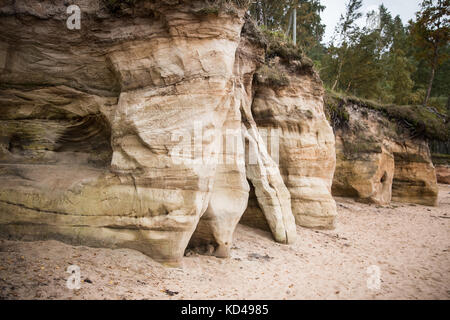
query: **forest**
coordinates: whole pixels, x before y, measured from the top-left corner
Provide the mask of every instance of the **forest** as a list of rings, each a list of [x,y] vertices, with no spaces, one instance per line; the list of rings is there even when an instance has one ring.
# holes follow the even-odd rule
[[[258,0],[253,2],[250,8],[251,16],[262,30],[281,41],[295,43],[313,62],[328,92],[370,100],[377,104],[418,105],[425,106],[444,116],[448,112],[450,91],[450,47],[449,43],[450,27],[449,17],[450,11],[450,0],[423,0],[414,19],[403,22],[399,15],[395,16],[383,5],[368,13],[362,14],[363,0],[347,0],[345,13],[340,16],[339,22],[335,27],[332,40],[324,42],[325,26],[320,16],[326,7],[319,0]]]

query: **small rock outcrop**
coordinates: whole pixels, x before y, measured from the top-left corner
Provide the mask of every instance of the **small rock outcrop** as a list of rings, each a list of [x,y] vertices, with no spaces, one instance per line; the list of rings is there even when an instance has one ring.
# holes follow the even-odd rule
[[[446,184],[450,184],[450,165],[436,165],[436,174],[438,183]]]
[[[391,200],[410,203],[414,203],[433,206],[437,205],[438,191],[435,168],[432,163],[429,148],[425,139],[412,137],[410,131],[391,121],[380,111],[374,110],[356,102],[335,98],[329,98],[327,105],[329,114],[335,129],[336,139],[337,164],[332,187],[332,192],[334,196],[352,197],[362,201],[380,204],[389,204]]]
[[[432,160],[434,165],[436,169],[437,182],[443,184],[450,184],[450,155],[448,154],[438,154],[434,153],[433,155],[432,153]]]
[[[323,109],[323,97],[324,93],[322,83],[313,69],[310,61],[305,61],[299,65],[286,65],[276,59],[268,64],[274,64],[277,70],[281,70],[288,79],[287,83],[274,86],[263,74],[258,74],[255,96],[252,106],[252,111],[259,129],[266,135],[267,144],[278,156],[279,167],[285,183],[291,195],[292,211],[298,225],[307,227],[328,228],[334,228],[336,213],[336,206],[330,191],[335,165],[335,144],[333,131],[326,118]]]

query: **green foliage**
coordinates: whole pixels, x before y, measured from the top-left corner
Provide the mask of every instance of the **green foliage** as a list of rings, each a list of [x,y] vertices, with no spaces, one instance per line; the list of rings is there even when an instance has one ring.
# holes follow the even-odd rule
[[[360,10],[362,6],[362,0],[349,0],[346,6],[346,10],[345,14],[340,16],[340,21],[336,28],[335,32],[342,42],[344,46],[348,43],[352,41],[358,35],[359,31],[359,27],[355,23],[358,19],[362,17]]]
[[[351,95],[378,101],[383,103],[400,105],[407,104],[422,104],[429,93],[427,91],[430,85],[430,74],[432,69],[430,63],[430,52],[426,53],[416,38],[413,27],[418,24],[427,29],[436,30],[436,37],[441,37],[439,55],[440,68],[436,68],[436,74],[431,95],[437,97],[450,97],[450,47],[448,40],[444,40],[447,31],[443,31],[446,22],[448,24],[449,0],[424,0],[421,12],[417,14],[418,18],[425,16],[429,17],[417,23],[411,21],[409,27],[404,26],[399,16],[393,18],[387,9],[382,5],[375,11],[367,15],[368,22],[373,21],[377,23],[369,23],[362,29],[354,21],[361,16],[360,10],[361,2],[356,0],[348,0],[346,14],[342,16],[335,32],[334,40],[317,55],[314,59],[321,59],[316,64],[326,87]],[[436,101],[431,99],[433,106],[437,108]],[[446,10],[448,15],[444,18],[442,12]],[[437,23],[437,17],[441,17],[441,23]],[[422,21],[428,21],[429,25],[424,25]],[[442,110],[442,98],[439,105]]]
[[[322,39],[323,35],[325,31],[325,25],[322,24],[320,14],[325,8],[325,7],[321,5],[319,0],[310,0],[308,1],[299,1],[299,5],[297,11],[297,37],[298,45],[305,50],[308,55],[316,48]]]
[[[449,117],[450,116],[448,113],[447,107],[448,97],[433,97],[429,99],[428,106],[435,108],[438,112]]]
[[[391,58],[391,66],[392,70],[391,72],[392,86],[393,102],[396,104],[408,104],[411,100],[411,94],[414,83],[411,78],[412,67],[404,53],[401,49],[397,49],[392,53]]]
[[[263,48],[267,49],[268,45],[267,41],[268,42],[266,37],[262,31],[262,28],[259,28],[256,24],[252,17],[248,15],[246,15],[244,24],[241,33],[241,35],[251,42]]]
[[[297,15],[297,33],[298,45],[304,49],[308,54],[320,45],[326,27],[321,22],[320,13],[326,8],[320,2],[320,0],[254,0],[249,10],[250,14],[259,26],[263,26],[268,30],[280,32],[287,37],[291,35],[293,30],[290,26],[292,12],[296,7]]]
[[[273,58],[277,56],[287,62],[295,60],[301,61],[303,54],[302,50],[299,47],[294,45],[282,32],[276,31],[271,31],[263,26],[261,29],[267,41],[268,46],[266,55],[268,59]]]
[[[411,23],[410,28],[412,39],[416,47],[420,49],[414,52],[419,60],[425,59],[431,64],[433,64],[437,51],[448,44],[450,33],[450,23],[449,19],[450,11],[450,0],[423,0],[421,6],[421,11],[416,14],[416,23]],[[445,54],[438,56],[436,63],[440,64],[447,58]]]
[[[206,16],[207,15],[218,15],[220,10],[220,8],[219,7],[211,6],[212,7],[208,7],[202,8],[196,11],[195,13],[198,15]]]
[[[427,87],[427,93],[423,104],[426,105],[430,97],[437,68],[449,57],[447,53],[443,48],[447,47],[450,39],[450,0],[423,0],[421,7],[421,11],[416,14],[416,22],[410,24],[411,37],[415,48],[414,53],[417,59],[426,61],[431,70]]]
[[[350,118],[350,117],[344,106],[344,100],[330,94],[326,94],[324,98],[325,112],[326,116],[328,120],[334,129],[346,127]]]

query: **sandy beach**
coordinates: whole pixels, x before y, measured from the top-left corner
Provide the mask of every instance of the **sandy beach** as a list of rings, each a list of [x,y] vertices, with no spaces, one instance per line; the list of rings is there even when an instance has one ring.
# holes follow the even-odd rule
[[[450,185],[440,185],[439,207],[429,207],[397,203],[386,206],[361,204],[350,199],[337,198],[339,216],[336,230],[312,230],[298,227],[299,240],[293,245],[281,245],[274,242],[269,233],[240,225],[237,229],[231,258],[225,259],[201,255],[191,252],[184,259],[182,268],[166,268],[137,251],[125,249],[103,249],[69,245],[56,241],[29,242],[0,240],[0,299],[7,299],[450,299]],[[81,273],[81,289],[67,289],[66,282],[69,276],[66,269],[71,265],[79,265]],[[380,289],[368,288],[367,281],[370,276],[368,269],[371,265],[380,269]]]

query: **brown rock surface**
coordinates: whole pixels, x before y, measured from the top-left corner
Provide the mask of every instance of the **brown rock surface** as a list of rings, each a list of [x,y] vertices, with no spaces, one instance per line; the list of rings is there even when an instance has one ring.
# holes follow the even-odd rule
[[[406,131],[400,133],[398,127],[393,123],[387,120],[381,113],[351,104],[344,106],[349,116],[348,122],[343,126],[336,129],[336,142],[337,162],[332,189],[333,195],[340,196],[354,197],[360,200],[380,204],[388,204],[392,200],[433,206],[437,204],[438,191],[435,170],[431,160],[430,152],[427,143],[419,138],[411,138]]]
[[[437,165],[435,166],[436,170],[436,174],[438,183],[446,184],[450,184],[450,166],[448,165]]]

